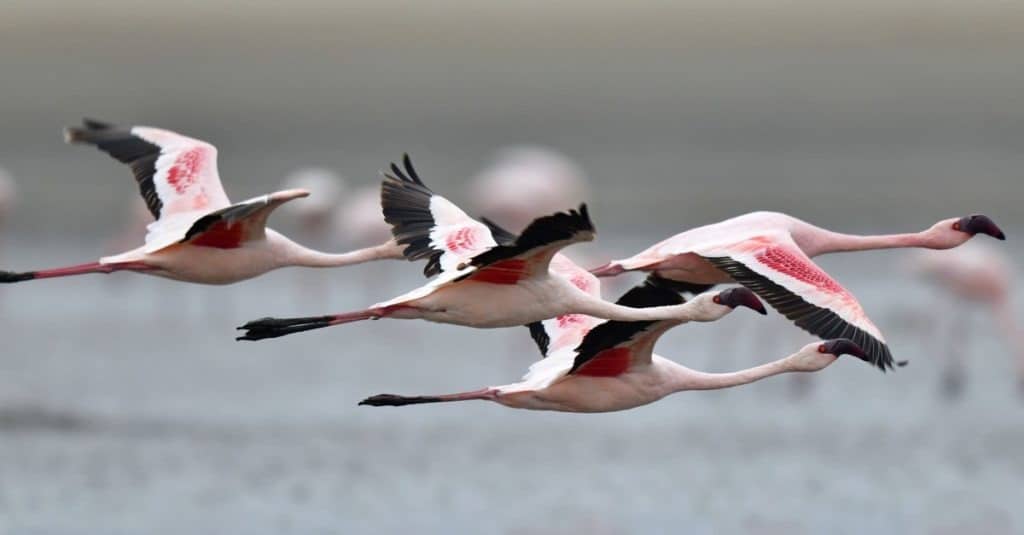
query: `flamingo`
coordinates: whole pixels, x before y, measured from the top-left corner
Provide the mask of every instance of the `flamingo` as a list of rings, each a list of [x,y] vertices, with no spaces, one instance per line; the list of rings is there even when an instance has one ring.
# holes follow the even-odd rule
[[[666,331],[686,320],[669,320],[633,322],[605,321],[587,317],[571,319],[561,317],[543,322],[544,338],[538,342],[546,357],[533,364],[520,382],[453,394],[427,396],[375,395],[364,400],[358,405],[389,406],[472,400],[488,400],[513,408],[570,412],[609,412],[629,409],[648,404],[679,391],[720,389],[746,384],[781,373],[817,371],[826,367],[843,354],[850,354],[866,359],[866,354],[852,341],[841,339],[812,343],[782,360],[731,373],[707,373],[694,370],[652,353],[655,343]],[[681,306],[693,308],[690,321],[714,321],[728,314],[733,308],[719,304],[732,299],[730,294],[747,293],[751,299],[756,299],[751,291],[743,287],[703,293]],[[627,292],[618,302],[622,306],[655,307],[683,303],[678,292],[649,280]],[[549,346],[543,340],[555,340]]]
[[[820,338],[849,338],[866,351],[872,362],[884,370],[893,367],[892,355],[880,331],[871,321],[853,294],[847,290],[810,259],[824,253],[906,247],[945,249],[959,246],[980,232],[1004,241],[1005,235],[991,219],[981,214],[944,220],[919,233],[870,236],[842,234],[820,228],[785,214],[772,212],[754,212],[680,233],[629,258],[613,261],[591,271],[599,277],[612,276],[628,271],[641,270],[684,284],[691,290],[700,291],[719,283],[737,282],[751,289],[798,326]]]
[[[505,225],[518,229],[523,228],[534,218],[557,211],[561,208],[581,198],[586,198],[588,189],[586,176],[577,164],[566,156],[548,148],[530,146],[506,147],[499,151],[494,162],[478,174],[470,183],[470,197],[473,207]]]
[[[82,126],[65,129],[66,142],[91,144],[131,167],[143,198],[156,221],[149,225],[143,246],[123,253],[101,258],[96,262],[60,268],[22,272],[0,272],[0,282],[7,283],[84,274],[132,271],[181,281],[208,284],[228,284],[251,278],[284,266],[327,267],[345,266],[376,260],[402,258],[401,249],[394,241],[342,254],[329,254],[303,247],[265,226],[270,213],[286,202],[308,196],[308,191],[297,189],[280,191],[233,204],[228,199],[221,184],[216,165],[217,151],[213,145],[166,130],[142,126],[121,127],[85,118]]]
[[[1020,331],[1011,299],[1013,271],[1007,255],[999,250],[980,243],[973,243],[953,251],[918,251],[908,259],[907,266],[912,272],[923,277],[965,303],[974,303],[986,308],[992,320],[1015,355],[1019,386],[1024,393],[1024,334]],[[951,360],[945,373],[944,392],[951,396],[959,394],[963,384],[963,370],[956,351],[951,351]],[[965,345],[965,340],[969,335],[969,328],[960,320],[957,329],[949,331],[952,338],[946,349]]]
[[[406,154],[403,171],[393,163],[390,174],[384,173],[382,188],[382,209],[397,242],[406,246],[404,253],[409,260],[428,259],[423,274],[436,277],[425,285],[395,298],[356,312],[297,318],[265,318],[249,322],[238,329],[246,331],[238,340],[258,340],[358,321],[383,318],[416,319],[481,328],[494,328],[524,325],[570,313],[579,313],[603,318],[632,321],[671,319],[689,319],[693,307],[673,306],[639,309],[610,303],[580,288],[583,283],[551,271],[552,262],[564,265],[572,261],[557,253],[570,244],[592,240],[595,232],[585,204],[578,209],[537,218],[518,237],[487,220],[482,223],[471,218],[454,204],[425,187]],[[742,301],[747,294],[733,294],[739,303],[764,310],[759,301]]]

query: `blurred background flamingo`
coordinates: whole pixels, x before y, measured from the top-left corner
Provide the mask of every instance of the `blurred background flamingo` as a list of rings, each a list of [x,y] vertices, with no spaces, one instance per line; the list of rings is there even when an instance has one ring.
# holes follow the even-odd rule
[[[979,353],[972,346],[979,332],[996,334],[1000,338],[1013,363],[1020,392],[1024,396],[1024,336],[1013,304],[1014,272],[1011,261],[1006,252],[989,244],[973,241],[960,248],[943,251],[915,251],[907,256],[905,265],[910,272],[926,280],[941,293],[937,298],[945,303],[931,307],[923,306],[914,307],[914,312],[928,318],[929,327],[926,332],[942,361],[943,368],[940,392],[949,399],[961,397],[965,386],[968,358]],[[980,309],[988,320],[985,324],[995,329],[978,328],[975,311]],[[994,355],[985,355],[986,361],[998,357]]]

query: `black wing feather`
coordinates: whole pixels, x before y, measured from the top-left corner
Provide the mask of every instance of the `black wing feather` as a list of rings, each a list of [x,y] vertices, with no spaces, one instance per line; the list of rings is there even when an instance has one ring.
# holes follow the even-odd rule
[[[68,127],[65,132],[68,142],[91,144],[123,163],[129,165],[148,209],[155,218],[159,219],[162,208],[162,202],[157,194],[153,180],[156,169],[156,162],[160,155],[161,148],[132,134],[130,129],[91,119],[83,119],[83,127]]]
[[[546,357],[549,349],[550,337],[544,328],[543,323],[539,321],[525,325],[529,330],[531,336],[540,351],[542,356]]]
[[[806,331],[822,338],[848,338],[864,349],[869,356],[871,363],[884,371],[893,367],[893,357],[887,345],[857,326],[848,323],[831,310],[811,304],[793,292],[750,269],[745,265],[728,257],[703,257],[708,261],[727,274],[740,284],[752,290],[779,312]]]
[[[436,194],[423,184],[412,165],[410,157],[406,153],[403,157],[404,171],[392,162],[389,173],[384,171],[381,192],[381,202],[383,214],[387,223],[391,225],[392,233],[398,244],[406,246],[402,253],[410,262],[426,258],[427,263],[423,271],[428,278],[441,273],[440,259],[445,252],[431,247],[430,231],[437,225],[430,210],[431,197]]]
[[[500,244],[472,258],[470,264],[477,267],[486,266],[507,259],[521,255],[531,250],[549,245],[556,242],[568,240],[583,232],[594,232],[595,228],[590,218],[586,204],[581,204],[578,210],[570,210],[538,218],[529,224],[513,243],[505,245]]]

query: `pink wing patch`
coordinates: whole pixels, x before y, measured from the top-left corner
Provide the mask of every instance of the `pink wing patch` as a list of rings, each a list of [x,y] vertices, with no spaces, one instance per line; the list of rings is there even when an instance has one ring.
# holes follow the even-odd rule
[[[826,292],[852,297],[849,292],[822,270],[815,265],[804,261],[801,257],[794,254],[784,246],[775,245],[768,247],[756,255],[756,260],[765,266],[815,287]]]
[[[455,254],[460,255],[469,251],[475,251],[478,246],[477,244],[478,240],[476,228],[468,226],[457,229],[445,238],[445,245],[447,250]]]
[[[185,193],[197,180],[201,162],[204,156],[202,147],[195,147],[195,148],[182,152],[168,169],[167,174],[167,182],[180,195]]]

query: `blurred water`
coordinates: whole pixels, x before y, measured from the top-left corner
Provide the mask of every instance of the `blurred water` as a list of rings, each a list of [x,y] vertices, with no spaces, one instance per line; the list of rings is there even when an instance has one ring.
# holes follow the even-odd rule
[[[515,411],[483,402],[397,409],[357,408],[356,401],[378,392],[443,393],[514,381],[537,356],[524,329],[481,331],[419,322],[375,321],[258,343],[233,342],[231,329],[243,320],[355,308],[420,283],[418,269],[405,263],[375,264],[310,276],[314,272],[282,271],[230,288],[196,287],[131,275],[42,281],[0,288],[5,335],[0,367],[0,520],[8,533],[1012,533],[1024,526],[1016,494],[1024,481],[1024,412],[1002,344],[982,324],[970,341],[969,381],[964,400],[945,403],[937,394],[942,357],[935,352],[948,335],[940,329],[921,330],[922,320],[907,314],[930,310],[926,324],[969,313],[937,308],[943,301],[895,271],[899,253],[882,252],[822,258],[822,264],[857,293],[909,367],[884,375],[854,360],[839,362],[813,377],[811,394],[794,399],[788,376],[725,392],[684,393],[627,413],[582,416]],[[680,327],[658,345],[659,353],[703,370],[735,369],[787,355],[807,339],[774,313],[765,319],[741,311],[716,324]],[[79,243],[49,243],[46,248],[14,242],[4,255],[20,268],[88,258],[89,248]],[[648,237],[608,237],[612,250],[638,248]],[[322,307],[304,298],[316,282],[328,283]]]

